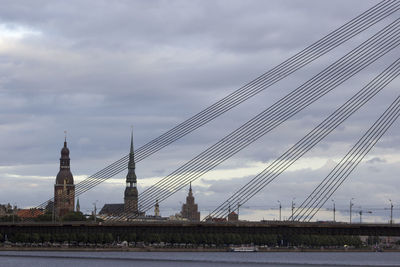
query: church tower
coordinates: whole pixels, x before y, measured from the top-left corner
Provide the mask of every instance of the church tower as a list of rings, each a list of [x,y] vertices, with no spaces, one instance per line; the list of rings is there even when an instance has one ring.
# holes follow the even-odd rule
[[[124,196],[124,212],[131,214],[138,214],[138,197],[137,182],[137,178],[135,172],[134,148],[133,145],[133,132],[132,130],[131,137],[131,141],[129,158],[128,169],[128,173],[126,177],[126,186]]]
[[[75,193],[75,187],[74,183],[73,176],[70,170],[70,163],[69,150],[67,146],[67,141],[65,136],[64,146],[61,150],[60,169],[57,175],[55,184],[54,189],[54,210],[56,218],[60,218],[69,212],[74,211]]]

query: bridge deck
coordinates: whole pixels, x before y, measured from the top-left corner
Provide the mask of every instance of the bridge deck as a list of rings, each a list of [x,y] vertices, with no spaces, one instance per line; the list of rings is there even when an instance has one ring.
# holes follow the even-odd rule
[[[233,223],[229,222],[144,222],[139,221],[135,222],[101,223],[75,222],[51,223],[0,223],[0,233],[34,232],[59,233],[84,232],[88,233],[101,232],[123,233],[132,232],[137,232],[144,233],[148,232],[155,233],[174,233],[178,234],[195,233],[237,233],[260,234],[282,234],[286,235],[297,234],[328,235],[353,235],[376,236],[400,236],[400,224],[363,224],[331,223],[310,223],[288,222],[237,222]]]

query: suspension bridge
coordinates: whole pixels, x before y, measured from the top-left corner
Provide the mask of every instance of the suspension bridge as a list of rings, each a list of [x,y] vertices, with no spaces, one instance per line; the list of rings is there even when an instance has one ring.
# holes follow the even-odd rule
[[[367,39],[299,86],[261,112],[184,164],[139,194],[138,210],[145,212],[151,209],[156,201],[163,202],[186,186],[195,181],[256,141],[280,126],[300,112],[321,99],[327,94],[335,91],[338,87],[387,54],[393,55],[393,61],[380,70],[372,80],[364,81],[364,86],[296,143],[265,167],[263,171],[250,179],[210,212],[201,223],[178,223],[188,231],[201,231],[198,229],[212,229],[209,222],[214,218],[226,218],[233,207],[238,209],[271,184],[278,181],[279,176],[378,94],[397,78],[400,72],[400,60],[398,50],[400,42],[400,21],[398,17],[400,6],[400,0],[385,0],[378,3],[271,69],[153,140],[134,150],[135,162],[140,162],[253,97],[273,86],[299,70],[380,22],[385,21],[386,25],[372,34]],[[359,139],[330,172],[293,211],[288,221],[279,225],[264,223],[240,223],[233,225],[227,224],[220,227],[234,231],[281,231],[308,233],[334,233],[355,234],[360,233],[392,235],[399,235],[399,225],[348,225],[338,224],[320,225],[310,222],[326,203],[344,183],[363,159],[373,148],[396,121],[400,114],[400,95],[387,103],[386,110],[381,114],[376,114],[376,120],[368,129],[360,130]],[[124,156],[75,185],[75,197],[81,195],[127,169],[130,154]],[[133,217],[120,209],[120,215],[107,217],[101,227],[115,227],[119,229],[139,226],[127,226],[125,222]],[[157,231],[175,231],[175,226],[138,223],[143,227]],[[44,209],[49,202],[55,200],[51,198],[36,207]],[[75,227],[72,225],[55,225],[54,229],[62,227]],[[38,227],[26,223],[24,227]]]

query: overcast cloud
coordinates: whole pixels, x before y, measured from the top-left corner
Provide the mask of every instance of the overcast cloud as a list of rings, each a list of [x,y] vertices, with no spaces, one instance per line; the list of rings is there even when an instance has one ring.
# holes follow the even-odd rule
[[[14,203],[23,207],[38,205],[52,196],[64,132],[68,130],[68,142],[71,152],[71,167],[76,183],[127,154],[129,148],[130,125],[134,125],[135,147],[141,146],[273,67],[378,2],[362,0],[321,1],[317,0],[267,1],[100,1],[3,1],[0,10],[0,203]],[[329,94],[194,183],[195,196],[203,215],[217,206],[248,180],[253,177],[372,79],[400,55],[396,48]],[[397,79],[268,187],[243,207],[241,213],[245,219],[277,219],[277,200],[284,204],[284,216],[288,216],[291,199],[298,203],[317,185],[397,96],[400,83]],[[297,87],[399,16],[398,12],[360,35],[221,117],[136,165],[140,192],[168,174]],[[334,197],[341,213],[339,217],[346,221],[348,202],[353,197],[357,208],[373,209],[374,213],[362,219],[373,221],[388,221],[389,198],[395,205],[395,217],[400,220],[399,174],[400,170],[400,127],[397,121]],[[96,200],[100,207],[105,203],[123,202],[124,172],[79,198],[84,211],[88,211]],[[161,213],[166,216],[178,211],[187,193],[185,189],[161,204]],[[317,219],[332,219],[329,211],[318,214]]]

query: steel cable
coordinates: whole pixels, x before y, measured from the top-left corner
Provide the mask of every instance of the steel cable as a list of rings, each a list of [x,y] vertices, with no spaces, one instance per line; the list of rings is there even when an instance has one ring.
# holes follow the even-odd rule
[[[285,77],[329,51],[383,19],[397,11],[400,5],[399,1],[383,1],[358,16],[300,52],[236,91],[189,119],[157,138],[136,150],[136,158],[137,162],[143,159],[180,138],[190,132],[237,105],[269,86]],[[125,156],[76,185],[76,196],[81,194],[120,172],[127,168],[128,156]],[[256,85],[258,86],[255,91],[248,94],[248,89],[252,89]],[[212,114],[218,108],[222,108],[218,115]],[[38,206],[43,207],[49,202],[47,201]],[[239,95],[245,98],[233,98]],[[261,82],[264,82],[262,86],[259,86]],[[269,83],[264,81],[269,79]],[[228,106],[226,101],[230,101]]]
[[[190,181],[194,180],[191,176],[196,175],[195,180],[204,173],[204,168],[211,169],[204,163],[211,164],[212,168],[227,158],[226,155],[230,156],[257,139],[265,133],[265,128],[260,130],[260,117],[263,122],[267,113],[269,116],[269,122],[273,119],[286,119],[293,115],[323,95],[323,92],[327,93],[329,88],[331,89],[350,77],[365,67],[369,64],[398,45],[398,19],[377,34],[329,67],[305,84],[290,94],[279,101],[274,105],[260,114],[213,146],[202,153],[174,172],[170,175],[164,178],[146,191],[142,193],[141,204],[143,211],[149,208],[147,201],[162,200],[172,194],[167,192],[161,193],[156,189],[162,184],[167,185],[169,190],[173,193],[183,187]],[[314,92],[309,93],[307,85],[311,84],[319,88],[319,94]],[[189,176],[186,174],[191,166],[197,166],[197,172]],[[235,144],[235,150],[226,152],[226,142],[231,146]],[[325,77],[331,78],[324,82],[327,88],[318,86]],[[178,174],[185,174],[186,177],[182,178],[176,182],[176,178],[173,177]],[[276,126],[283,122],[284,121],[273,121],[272,125]],[[304,104],[296,106],[297,110],[293,108],[292,104],[297,103]],[[252,140],[246,140],[250,133]],[[176,186],[172,191],[171,186]],[[219,158],[222,154],[225,158]],[[331,72],[336,69],[337,72]],[[353,59],[358,56],[357,60]],[[219,146],[222,148],[218,151]],[[269,115],[274,111],[273,115]],[[217,152],[212,151],[217,150]]]
[[[346,155],[317,187],[303,203],[298,207],[294,216],[295,220],[306,220],[310,221],[324,204],[340,186],[344,181],[358,165],[361,161],[373,147],[396,120],[400,114],[400,96],[399,96],[359,140]]]
[[[227,211],[232,204],[234,207],[242,205],[248,201],[269,184],[285,170],[312,148],[349,117],[372,98],[394,79],[400,74],[400,60],[397,60],[373,80],[333,113],[310,132],[278,158],[259,174],[238,190],[230,197],[210,213],[208,217],[223,217],[227,215]]]
[[[289,71],[285,70],[286,71],[277,78],[276,79],[271,81],[273,83],[274,83],[292,73],[292,72],[291,68]],[[347,40],[348,40],[349,36],[345,36],[340,39],[337,40],[332,44],[336,46],[341,43]],[[117,172],[118,172],[122,169],[123,170],[127,162],[128,158],[127,156],[123,158],[124,162],[122,164],[122,168],[118,168]],[[354,29],[348,33],[356,34],[363,30],[363,28],[357,28],[359,29]],[[139,149],[137,158],[137,161],[140,161],[142,158],[142,154],[139,152],[143,151]],[[393,2],[389,3],[392,4],[397,4],[391,8],[399,9],[398,8],[399,3]],[[235,105],[239,104],[243,100],[241,99],[238,100],[234,100],[236,101],[232,103]],[[98,181],[98,175],[94,175],[94,178],[96,185]],[[311,58],[305,58],[307,64]],[[374,21],[370,22],[369,26],[376,22]],[[382,19],[382,17],[377,17],[378,20]],[[330,38],[326,38],[324,39],[329,40],[331,39],[331,35]],[[257,90],[264,89],[259,87],[258,87]],[[329,47],[330,50],[334,47]],[[271,83],[267,85],[269,86],[272,85]],[[245,95],[246,99],[249,96]],[[146,154],[145,157],[146,157],[150,154]],[[387,14],[382,15],[386,17]],[[355,18],[354,21],[358,21]],[[310,47],[314,47],[316,45],[314,45]],[[297,56],[293,57],[297,59]],[[249,83],[252,85],[255,83]],[[282,68],[281,63],[280,68]],[[106,180],[108,176],[107,174],[106,178]],[[192,129],[189,130],[192,131]],[[148,153],[148,151],[145,152]],[[345,28],[347,27],[342,27]],[[303,63],[305,62],[300,62]]]
[[[298,217],[297,213],[301,213],[305,214],[312,207],[307,207],[309,204],[314,205],[315,202],[319,201],[318,198],[324,194],[325,194],[326,190],[330,191],[330,187],[335,180],[335,175],[339,175],[343,173],[346,169],[335,168],[331,172],[317,187],[298,208],[294,214],[294,219],[301,219],[300,214]],[[362,142],[363,139],[370,137],[373,132],[368,132],[363,135],[363,136],[356,144],[354,147],[366,146]],[[385,119],[386,113],[383,113],[379,119],[380,123],[384,122],[380,119]],[[344,167],[344,168],[348,167],[351,162],[352,161],[348,161]],[[346,162],[347,156],[341,160],[341,163]],[[338,166],[343,167],[342,163],[337,165]],[[374,124],[375,129],[379,124]],[[358,155],[352,155],[355,157]],[[322,192],[321,194],[321,190],[323,190]]]

